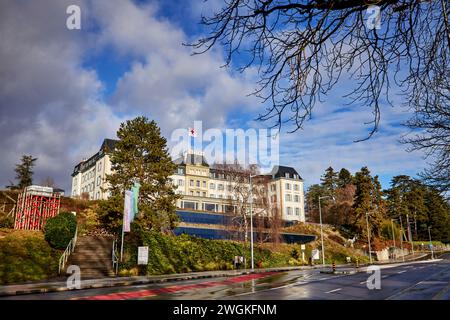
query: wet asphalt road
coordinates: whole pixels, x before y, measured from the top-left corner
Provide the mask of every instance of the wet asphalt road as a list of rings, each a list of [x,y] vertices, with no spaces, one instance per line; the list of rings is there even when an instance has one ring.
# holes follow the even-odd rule
[[[381,289],[368,290],[367,285],[367,279],[371,274],[364,272],[348,275],[335,275],[323,273],[318,270],[309,270],[259,274],[230,277],[203,279],[172,282],[157,284],[69,291],[52,293],[17,296],[2,298],[8,300],[72,300],[84,299],[93,300],[126,300],[130,299],[173,300],[181,299],[186,300],[213,300],[227,299],[260,300],[264,299],[285,300],[309,299],[322,300],[335,299],[368,300],[380,300],[389,299],[412,300],[416,299],[423,300],[433,299],[442,300],[450,300],[450,253],[440,257],[442,261],[427,261],[398,265],[388,265],[382,266],[380,271],[381,281]]]

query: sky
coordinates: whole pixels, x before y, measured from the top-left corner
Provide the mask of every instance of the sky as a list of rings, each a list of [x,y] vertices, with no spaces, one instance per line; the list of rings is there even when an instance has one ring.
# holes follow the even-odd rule
[[[195,121],[202,121],[204,128],[234,129],[265,128],[272,124],[254,121],[265,106],[256,97],[248,95],[257,87],[258,73],[254,67],[241,74],[232,66],[224,68],[223,48],[218,46],[202,55],[192,55],[192,49],[182,45],[196,40],[208,31],[199,23],[201,16],[221,6],[221,0],[208,1],[192,0],[181,1],[83,0],[1,0],[0,6],[0,189],[15,181],[14,167],[23,154],[30,154],[38,158],[35,169],[34,182],[38,184],[49,177],[69,193],[73,166],[97,152],[104,138],[113,138],[121,122],[143,115],[157,122],[167,139],[175,129],[191,127]],[[349,81],[342,81],[322,102],[315,105],[311,120],[298,132],[289,135],[284,127],[280,134],[280,164],[295,167],[308,186],[318,182],[325,169],[330,166],[338,170],[345,167],[353,173],[367,165],[374,175],[379,175],[383,187],[388,188],[391,177],[401,174],[414,176],[426,166],[426,161],[420,152],[408,153],[398,139],[409,131],[401,124],[411,116],[410,111],[401,107],[381,106],[382,115],[379,130],[370,140],[357,143],[353,141],[366,137],[371,127],[365,123],[371,120],[371,111],[368,107],[348,106],[344,97],[353,84]],[[81,30],[70,30],[66,28],[67,7],[74,4],[81,8]]]

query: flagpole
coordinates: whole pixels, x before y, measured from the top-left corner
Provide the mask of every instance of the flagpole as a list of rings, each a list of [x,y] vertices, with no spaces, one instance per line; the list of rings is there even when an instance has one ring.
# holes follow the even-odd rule
[[[120,259],[121,263],[123,260],[123,251],[124,235],[124,222],[125,214],[123,214],[122,232],[121,239],[121,244]],[[125,191],[124,193],[124,199],[126,198]],[[124,206],[124,212],[125,210],[125,204]]]

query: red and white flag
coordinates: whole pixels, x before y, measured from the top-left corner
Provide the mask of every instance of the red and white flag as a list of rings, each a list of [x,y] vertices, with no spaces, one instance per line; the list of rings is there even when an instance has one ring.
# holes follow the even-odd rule
[[[189,136],[192,137],[197,137],[197,133],[195,129],[193,128],[189,128]]]

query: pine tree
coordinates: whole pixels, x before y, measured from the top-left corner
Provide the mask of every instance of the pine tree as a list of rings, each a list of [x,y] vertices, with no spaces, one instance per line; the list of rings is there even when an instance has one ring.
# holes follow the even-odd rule
[[[37,159],[30,155],[23,155],[21,159],[21,163],[17,164],[15,170],[16,174],[16,178],[18,181],[18,185],[14,186],[15,185],[9,186],[9,188],[14,189],[23,189],[33,184],[33,168]]]
[[[337,188],[337,184],[338,180],[337,177],[338,175],[331,166],[325,170],[325,174],[321,177],[321,184],[327,191],[330,196],[334,196],[335,189]]]
[[[428,223],[426,226],[431,226],[431,235],[433,240],[440,241],[447,243],[450,243],[450,205],[445,200],[439,193],[438,191],[430,187],[427,193],[426,193],[424,198],[428,216]]]
[[[155,121],[150,121],[145,117],[139,117],[122,123],[117,133],[119,140],[115,146],[115,150],[111,153],[112,174],[107,177],[110,187],[111,197],[103,206],[104,215],[103,220],[109,223],[110,228],[118,228],[121,224],[123,205],[124,192],[132,187],[135,182],[140,182],[139,213],[135,221],[144,228],[165,232],[174,228],[177,218],[175,211],[178,197],[175,193],[170,177],[176,169],[168,153],[166,139],[161,136],[160,130]]]
[[[344,187],[353,183],[353,177],[350,172],[350,171],[346,170],[348,169],[342,168],[339,173],[338,175],[337,186],[340,188],[344,188]]]
[[[354,227],[361,235],[363,239],[368,239],[367,228],[369,228],[371,237],[378,237],[380,234],[385,212],[385,204],[382,195],[381,185],[376,175],[373,179],[368,168],[364,166],[360,171],[355,174],[355,183],[356,187],[355,196],[355,200],[353,206],[355,213]],[[367,219],[368,221],[368,227],[367,225]]]

